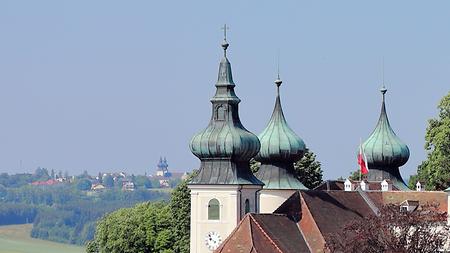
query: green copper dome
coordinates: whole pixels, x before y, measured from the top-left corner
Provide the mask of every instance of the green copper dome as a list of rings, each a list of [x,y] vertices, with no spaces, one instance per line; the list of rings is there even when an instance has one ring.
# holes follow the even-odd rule
[[[232,76],[231,65],[225,54],[223,58],[220,62],[216,94],[211,100],[213,107],[213,116],[207,128],[194,136],[191,141],[190,146],[192,153],[199,158],[232,158],[242,161],[247,161],[256,155],[260,147],[260,144],[257,136],[245,129],[241,123],[238,114],[238,105],[240,100],[236,95],[234,91],[235,85]]]
[[[277,95],[273,112],[270,120],[267,126],[259,136],[261,144],[260,150],[255,159],[261,162],[261,167],[255,175],[258,179],[264,183],[263,189],[276,190],[292,190],[307,189],[295,176],[293,163],[301,158],[305,151],[305,145],[302,139],[296,135],[294,131],[289,127],[285,119],[281,105],[279,88],[282,82],[279,78],[274,82],[277,86]]]
[[[382,102],[381,113],[377,124],[374,130],[367,140],[363,144],[364,151],[367,158],[367,162],[369,166],[369,171],[371,166],[378,167],[399,167],[403,165],[408,161],[410,153],[406,144],[400,140],[390,126],[385,107],[385,94],[387,90],[383,87],[381,90],[383,98]]]
[[[282,83],[280,79],[278,79],[274,82],[277,84],[277,95],[273,112],[270,120],[267,126],[258,137],[261,143],[261,148],[255,159],[259,161],[285,161],[294,162],[300,159],[303,155],[305,151],[305,145],[303,141],[289,126],[285,119],[281,104],[279,91],[279,87]]]
[[[224,50],[224,56],[220,63],[215,96],[211,99],[212,107],[212,116],[207,128],[194,136],[190,143],[190,148],[193,154],[201,160],[201,166],[198,175],[189,183],[194,184],[247,184],[264,185],[251,172],[249,166],[249,160],[258,153],[260,146],[259,140],[257,136],[245,129],[239,120],[238,107],[240,100],[236,95],[234,91],[235,86],[232,76],[231,65],[226,56],[226,51],[229,45],[225,40],[222,46]]]

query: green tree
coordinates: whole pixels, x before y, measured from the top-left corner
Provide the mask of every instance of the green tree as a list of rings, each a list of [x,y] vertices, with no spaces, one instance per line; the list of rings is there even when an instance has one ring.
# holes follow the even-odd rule
[[[413,190],[417,189],[416,188],[416,184],[418,180],[418,176],[416,175],[411,175],[408,181],[408,187]]]
[[[89,253],[98,253],[98,248],[95,240],[91,240],[93,241],[88,241],[86,244],[86,252]]]
[[[316,156],[313,152],[308,149],[306,149],[304,156],[298,161],[294,163],[294,174],[307,188],[312,189],[317,186],[322,182],[323,172],[321,168],[321,163],[316,160]],[[256,173],[259,169],[262,164],[254,159],[250,159],[250,168],[253,173]]]
[[[189,177],[188,179],[183,181],[176,187],[172,193],[171,198],[170,204],[170,209],[172,216],[172,228],[174,236],[176,239],[173,249],[175,253],[189,253],[190,229],[190,190],[188,189],[187,182],[193,177]]]
[[[443,190],[450,186],[450,110],[450,92],[442,98],[438,106],[439,114],[437,118],[429,119],[425,137],[425,148],[428,152],[427,159],[420,164],[418,168],[417,175],[418,180],[425,182],[425,186],[427,190]]]
[[[0,202],[5,196],[6,198],[7,192],[7,191],[6,187],[1,184],[0,185]]]
[[[140,175],[137,175],[135,179],[135,185],[138,187],[143,187],[149,189],[147,188],[152,188],[152,186],[151,182],[148,177]]]
[[[349,180],[353,180],[358,181],[361,179],[359,178],[363,178],[363,175],[361,175],[360,170],[361,169],[358,169],[350,173]]]
[[[153,203],[147,202],[139,204],[132,208],[121,209],[106,216],[98,223],[95,235],[95,242],[88,245],[92,253],[97,249],[99,253],[107,253],[122,252],[126,253],[139,252],[147,253],[154,252],[164,252],[164,250],[171,249],[175,240],[171,228],[172,223],[170,211],[168,205],[162,202]]]
[[[152,252],[167,253],[189,253],[190,225],[190,192],[186,184],[190,178],[180,183],[174,190],[171,195],[171,199],[168,204],[163,202],[150,203],[150,202],[139,204],[132,208],[121,209],[106,216],[99,221],[97,227],[94,240],[87,244],[87,253],[139,252],[148,253]]]
[[[105,187],[110,188],[114,187],[114,181],[112,176],[108,174],[103,177],[103,182],[105,186]]]
[[[294,169],[296,177],[304,184],[307,188],[312,189],[317,186],[322,182],[323,172],[321,168],[321,163],[316,160],[316,156],[313,152],[308,149],[306,149],[304,156],[298,161],[294,163]]]
[[[91,189],[92,185],[91,181],[88,179],[80,179],[79,181],[78,179],[77,185],[77,189],[82,191],[86,191]]]
[[[38,167],[33,175],[34,182],[35,181],[44,181],[50,179],[50,176],[47,169],[46,168],[42,168]]]

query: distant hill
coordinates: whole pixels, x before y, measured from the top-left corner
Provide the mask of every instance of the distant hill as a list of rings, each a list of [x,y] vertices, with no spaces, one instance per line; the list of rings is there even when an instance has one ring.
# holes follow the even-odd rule
[[[71,245],[52,242],[43,240],[35,239],[30,237],[30,232],[32,228],[32,224],[24,224],[22,225],[16,225],[0,226],[0,253],[58,253],[62,252],[67,253],[81,253],[85,252],[84,247],[75,246]]]

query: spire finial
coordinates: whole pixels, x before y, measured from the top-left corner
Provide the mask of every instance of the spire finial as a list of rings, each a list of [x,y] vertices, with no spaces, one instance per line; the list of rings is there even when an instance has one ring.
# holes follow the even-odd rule
[[[224,32],[224,41],[222,43],[222,47],[224,50],[224,55],[226,58],[226,51],[229,45],[229,43],[227,41],[227,30],[229,30],[229,28],[225,23],[224,26],[221,28]]]
[[[277,67],[277,79],[275,81],[276,87],[277,85],[277,91],[279,95],[279,87],[281,86],[282,82],[282,80],[280,78],[280,55],[278,51]]]
[[[385,95],[387,91],[386,87],[385,86],[385,78],[384,63],[384,56],[382,59],[382,88],[380,89],[380,93],[381,91],[383,98],[383,102],[385,99]]]
[[[385,84],[385,80],[384,65],[384,55],[382,58],[382,82],[383,88]]]

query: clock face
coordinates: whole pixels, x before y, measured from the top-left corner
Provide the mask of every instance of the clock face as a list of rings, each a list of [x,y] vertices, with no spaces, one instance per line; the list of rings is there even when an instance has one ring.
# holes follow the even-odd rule
[[[205,243],[208,248],[212,251],[218,248],[222,241],[222,239],[218,232],[212,231],[208,233],[207,234],[205,237]]]

